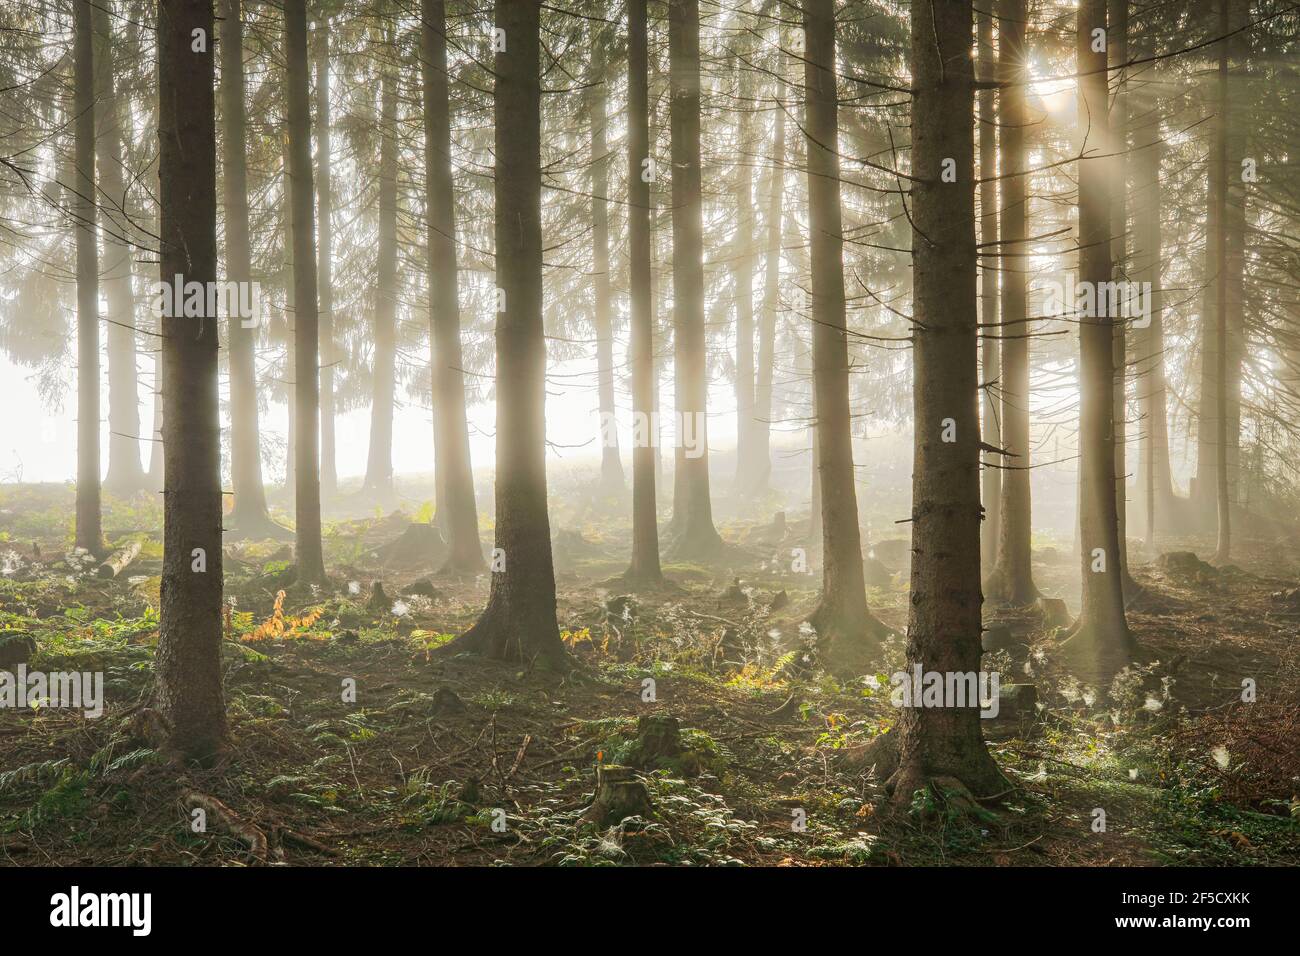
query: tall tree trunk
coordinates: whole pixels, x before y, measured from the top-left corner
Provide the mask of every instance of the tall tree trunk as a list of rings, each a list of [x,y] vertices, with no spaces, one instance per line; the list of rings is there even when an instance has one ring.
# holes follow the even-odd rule
[[[283,316],[285,343],[285,360],[284,365],[289,394],[287,401],[287,421],[285,491],[291,501],[295,495],[296,481],[296,450],[297,446],[296,403],[292,377],[296,361],[294,334],[295,296],[295,246],[292,203],[292,180],[289,142],[287,138],[283,141],[282,154],[283,187],[282,194],[282,218],[284,233],[284,258],[281,271],[284,288],[284,307]]]
[[[162,363],[160,350],[155,350],[153,357],[152,383],[153,405],[150,428],[151,438],[149,445],[149,462],[146,478],[147,489],[161,493],[164,483],[163,469],[164,465],[164,452],[162,446],[162,424],[163,404],[161,399],[162,387]],[[155,331],[161,336],[161,322],[155,322]]]
[[[152,330],[158,337],[159,347],[152,350],[151,392],[153,397],[150,430],[150,440],[147,445],[149,456],[146,483],[149,491],[161,494],[164,485],[163,466],[164,453],[162,438],[162,372],[161,341],[162,327],[160,318],[155,316]],[[150,127],[155,130],[160,128],[157,98],[151,97],[149,107],[152,113]],[[161,184],[156,164],[153,170],[151,185],[155,195],[159,194]],[[154,219],[154,233],[158,233],[161,228],[159,213]]]
[[[456,574],[475,574],[484,567],[478,524],[467,423],[458,298],[455,203],[453,186],[444,0],[423,0],[422,58],[425,123],[426,205],[429,211],[428,240],[435,453],[435,478],[439,492],[440,522],[448,539],[449,553],[444,571]]]
[[[763,299],[758,336],[758,350],[753,421],[754,435],[753,462],[755,474],[751,484],[751,493],[758,494],[768,489],[771,472],[771,450],[770,445],[777,318],[780,306],[780,276],[782,252],[785,136],[785,105],[779,98],[774,102],[775,118],[773,153],[767,204],[767,232]]]
[[[983,585],[988,600],[1023,606],[1031,603],[1040,595],[1032,575],[1030,461],[1030,399],[1029,328],[1027,308],[1027,232],[1029,201],[1024,133],[1029,121],[1026,103],[1028,53],[1025,40],[1026,0],[1000,0],[998,63],[1003,86],[999,114],[1002,205],[1000,215],[1002,285],[1001,306],[1001,447],[1008,452],[1001,480],[1000,525],[995,568]]]
[[[222,157],[224,196],[227,279],[241,284],[252,281],[246,158],[246,120],[242,9],[241,0],[222,0],[220,90],[223,120]],[[240,317],[232,314],[228,321],[231,440],[231,473],[235,504],[228,523],[241,534],[258,536],[281,532],[269,519],[261,468],[255,353],[257,329],[245,327]]]
[[[821,660],[836,670],[861,672],[876,651],[883,628],[867,611],[853,460],[838,158],[838,99],[835,48],[834,0],[805,0],[803,7],[805,43],[806,136],[811,267],[814,406],[821,502],[823,588],[820,602],[810,619],[817,631]]]
[[[735,394],[737,417],[736,475],[734,485],[741,497],[755,493],[755,479],[766,479],[756,456],[757,424],[755,420],[755,397],[754,312],[753,280],[755,265],[753,242],[754,220],[754,198],[751,180],[754,150],[752,108],[750,104],[754,98],[754,69],[746,61],[752,54],[752,44],[743,32],[739,41],[742,55],[734,58],[732,67],[739,72],[738,82],[737,151],[732,187],[736,224],[731,258],[734,293],[736,350],[735,355]]]
[[[367,465],[364,487],[387,501],[393,493],[392,452],[396,362],[397,228],[397,103],[396,76],[392,67],[384,66],[381,80],[381,134],[379,180],[379,210],[373,370],[373,391]]]
[[[1229,198],[1229,151],[1237,138],[1231,118],[1231,101],[1229,87],[1232,47],[1229,35],[1232,23],[1229,0],[1218,0],[1218,33],[1224,39],[1219,43],[1218,64],[1219,115],[1225,119],[1218,129],[1214,162],[1218,169],[1214,200],[1219,234],[1215,246],[1214,280],[1215,300],[1215,413],[1214,452],[1217,528],[1216,563],[1227,564],[1231,555],[1231,494],[1229,482],[1231,447],[1236,436],[1232,434],[1229,421],[1234,377],[1230,371],[1230,351],[1233,347],[1229,315],[1230,249],[1234,244],[1232,225],[1235,217]],[[1240,387],[1240,367],[1236,371],[1236,387]]]
[[[334,366],[337,359],[334,337],[335,320],[332,281],[332,260],[333,252],[332,219],[333,195],[331,170],[330,69],[330,29],[328,16],[323,15],[319,21],[316,52],[317,178],[316,184],[319,221],[318,281],[319,289],[319,326],[321,361],[319,377],[320,399],[320,477],[322,498],[328,500],[337,494],[336,407],[334,389]]]
[[[711,508],[707,437],[707,344],[705,332],[700,131],[700,28],[698,0],[669,0],[670,110],[672,173],[673,291],[674,352],[677,423],[671,553],[679,560],[703,559],[717,554],[722,542],[714,527]],[[684,447],[683,431],[693,438],[693,448]]]
[[[926,673],[973,674],[980,670],[981,595],[979,582],[980,514],[976,260],[974,209],[974,150],[970,119],[974,111],[974,67],[970,54],[972,10],[970,0],[912,5],[912,206],[914,423],[911,590],[906,667]],[[938,707],[904,706],[897,725],[899,766],[887,783],[896,803],[909,804],[915,792],[938,778],[956,779],[979,798],[1005,790],[1005,782],[983,742],[979,699]],[[955,161],[956,182],[943,182],[943,166]]]
[[[657,526],[654,422],[657,418],[654,397],[654,321],[652,291],[651,200],[646,160],[650,155],[648,85],[647,0],[628,0],[628,177],[629,279],[631,312],[630,345],[634,431],[632,459],[632,556],[625,578],[634,585],[653,587],[662,582]]]
[[[140,458],[140,423],[134,305],[131,284],[131,264],[127,237],[130,220],[126,210],[126,191],[123,177],[120,111],[116,90],[112,22],[107,7],[95,6],[92,17],[94,34],[95,112],[100,205],[103,212],[104,283],[107,306],[107,329],[109,396],[109,458],[105,487],[117,494],[129,495],[145,488],[145,477]]]
[[[755,374],[754,397],[754,478],[751,488],[754,494],[766,492],[772,473],[772,379],[776,366],[776,316],[781,306],[781,226],[784,220],[783,202],[785,191],[785,104],[778,98],[771,101],[776,113],[776,128],[772,142],[772,168],[767,189],[767,250],[764,254],[763,273],[763,305],[758,327],[758,368]]]
[[[1134,261],[1141,264],[1135,269],[1136,282],[1150,283],[1151,324],[1136,337],[1141,361],[1135,369],[1140,413],[1143,423],[1141,446],[1141,484],[1144,498],[1144,528],[1148,553],[1154,553],[1156,531],[1172,524],[1175,517],[1176,500],[1170,467],[1166,379],[1164,366],[1163,303],[1162,277],[1163,261],[1160,216],[1161,203],[1159,173],[1163,145],[1156,139],[1137,154],[1135,195],[1143,198],[1144,213],[1135,231]]]
[[[592,157],[592,246],[594,285],[594,311],[597,354],[598,399],[601,446],[601,471],[599,490],[602,495],[623,495],[625,484],[615,423],[615,396],[611,291],[609,256],[609,152],[607,146],[607,108],[608,86],[603,54],[596,50],[592,55],[592,86],[588,95]]]
[[[1200,391],[1197,412],[1197,449],[1195,475],[1190,494],[1193,516],[1200,531],[1219,528],[1220,449],[1227,434],[1226,422],[1220,421],[1220,414],[1227,404],[1222,385],[1227,366],[1226,356],[1220,350],[1220,327],[1222,298],[1220,294],[1227,257],[1225,245],[1227,238],[1226,196],[1229,188],[1226,159],[1235,124],[1229,105],[1227,60],[1230,56],[1231,40],[1225,39],[1217,44],[1219,62],[1214,81],[1215,111],[1212,119],[1208,157],[1206,236],[1200,334]],[[1218,13],[1215,30],[1220,35],[1226,33],[1227,4],[1219,0],[1214,6]]]
[[[1114,158],[1111,174],[1114,187],[1112,197],[1110,230],[1113,280],[1120,282],[1129,279],[1127,190],[1129,166],[1129,101],[1127,64],[1129,57],[1129,0],[1108,0],[1108,17],[1106,47],[1110,66],[1115,75],[1116,87],[1111,108],[1111,123]],[[1121,583],[1126,593],[1136,592],[1137,585],[1130,576],[1127,548],[1127,371],[1128,359],[1126,318],[1120,313],[1113,322],[1112,363],[1115,371],[1113,387],[1115,472],[1116,478],[1115,489]]]
[[[317,583],[325,581],[321,533],[320,484],[318,468],[318,315],[313,176],[310,152],[310,105],[305,0],[285,0],[285,43],[288,72],[288,133],[291,217],[293,232],[294,323],[295,495],[297,576],[300,583]]]
[[[1174,521],[1176,504],[1169,458],[1166,383],[1164,367],[1163,304],[1162,276],[1163,266],[1161,216],[1163,203],[1160,170],[1163,147],[1156,93],[1145,91],[1135,93],[1138,114],[1147,117],[1135,131],[1133,166],[1134,225],[1131,258],[1133,279],[1150,289],[1150,324],[1136,331],[1134,379],[1141,423],[1139,485],[1143,502],[1144,530],[1148,553],[1154,553],[1156,528],[1166,528]],[[1154,40],[1145,40],[1138,52],[1139,58],[1154,55]],[[1138,37],[1151,35],[1138,31]]]
[[[1079,520],[1081,555],[1082,597],[1080,615],[1062,651],[1078,667],[1091,675],[1109,677],[1132,657],[1133,643],[1125,618],[1115,489],[1113,324],[1118,305],[1102,291],[1112,279],[1110,185],[1114,166],[1105,157],[1115,149],[1109,126],[1106,52],[1095,48],[1093,31],[1106,28],[1106,0],[1080,0],[1077,18],[1077,70],[1080,74],[1079,109],[1079,138],[1083,149],[1079,163],[1078,236],[1080,301],[1074,304],[1080,327],[1080,453]]]
[[[494,658],[563,668],[567,659],[559,635],[546,491],[545,398],[546,351],[543,321],[540,112],[540,0],[519,0],[498,7],[496,25],[504,31],[506,47],[495,54],[495,249],[497,285],[504,295],[504,308],[496,314],[496,549],[488,604],[475,626],[445,646],[449,651],[468,650]]]
[[[817,561],[821,560],[822,551],[824,540],[822,530],[822,487],[820,475],[820,456],[815,424],[816,416],[814,412],[814,424],[808,428],[808,438],[810,449],[810,459],[811,465],[809,475],[810,484],[809,515],[809,524],[807,534],[807,542]]]
[[[987,258],[980,263],[980,320],[984,329],[980,341],[981,361],[982,441],[992,448],[1001,448],[1000,412],[995,395],[1000,372],[1000,342],[998,316],[998,245],[997,116],[995,106],[995,90],[983,87],[978,94],[978,108],[980,247]],[[986,575],[996,567],[998,535],[1000,530],[1001,474],[996,462],[984,460],[981,474],[981,499],[984,511],[981,529],[981,570]],[[997,74],[992,35],[993,15],[991,8],[978,11],[978,68],[981,81],[994,81]]]
[[[189,759],[210,763],[225,748],[227,734],[221,670],[222,610],[222,498],[220,464],[219,317],[162,316],[165,481],[164,496],[164,540],[156,694],[157,707],[170,726],[170,747]],[[157,13],[160,169],[160,281],[211,283],[216,281],[216,154],[212,0],[160,0]],[[206,39],[201,50],[194,49],[196,30]]]
[[[75,227],[78,352],[78,423],[75,545],[98,555],[104,546],[101,522],[99,325],[98,302],[98,258],[96,228],[94,64],[93,59],[92,10],[89,0],[74,0],[74,147],[76,174],[73,178]]]

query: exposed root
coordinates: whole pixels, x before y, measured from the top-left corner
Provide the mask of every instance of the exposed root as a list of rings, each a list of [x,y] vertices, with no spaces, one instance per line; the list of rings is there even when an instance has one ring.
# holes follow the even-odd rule
[[[871,770],[878,781],[886,781],[892,777],[899,765],[898,737],[896,733],[887,732],[881,734],[864,744],[846,749],[843,758],[845,766],[852,769]]]
[[[273,831],[277,838],[279,843],[295,845],[334,858],[342,856],[341,852],[307,835],[286,827],[276,826]]]
[[[152,748],[161,752],[169,750],[172,731],[171,722],[159,711],[150,707],[140,707],[127,715],[127,729],[131,738],[144,743]]]
[[[1126,634],[1120,637],[1102,633],[1101,629],[1086,620],[1081,616],[1065,634],[1059,646],[1059,656],[1078,677],[1105,684],[1133,660],[1136,647],[1131,635]]]
[[[808,619],[817,634],[817,654],[822,665],[831,673],[842,676],[857,676],[872,672],[872,668],[879,656],[882,642],[894,632],[889,627],[868,613],[865,618],[848,619],[823,602]]]
[[[216,797],[193,790],[185,790],[182,794],[182,799],[187,808],[192,809],[198,808],[203,810],[208,820],[214,821],[248,846],[250,855],[257,861],[263,863],[267,862],[268,852],[268,844],[266,836],[258,827],[245,821]]]
[[[275,522],[267,514],[251,515],[240,515],[237,510],[226,519],[228,524],[223,533],[224,540],[228,542],[241,541],[261,541],[265,540],[290,541],[294,540],[294,533],[289,529]]]

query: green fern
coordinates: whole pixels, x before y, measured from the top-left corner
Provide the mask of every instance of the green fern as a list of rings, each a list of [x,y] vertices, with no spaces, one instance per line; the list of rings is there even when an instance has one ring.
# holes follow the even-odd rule
[[[44,783],[57,778],[69,762],[69,758],[58,758],[60,759],[28,764],[8,771],[0,772],[0,792],[19,785],[25,784]]]

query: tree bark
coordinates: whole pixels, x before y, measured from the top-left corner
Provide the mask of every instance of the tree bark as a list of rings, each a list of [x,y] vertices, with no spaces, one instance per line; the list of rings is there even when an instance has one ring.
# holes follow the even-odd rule
[[[334,339],[335,322],[332,277],[333,236],[332,231],[333,198],[331,164],[332,157],[330,107],[330,28],[328,16],[323,14],[318,23],[318,40],[316,45],[317,195],[319,222],[318,282],[319,294],[319,329],[321,366],[319,376],[320,402],[320,477],[322,497],[327,500],[337,495],[336,407],[334,367],[338,357]]]
[[[631,316],[630,357],[635,438],[632,455],[632,556],[625,576],[630,583],[653,588],[662,582],[657,523],[655,458],[654,321],[652,291],[651,200],[646,160],[650,155],[648,85],[647,0],[628,0],[628,177],[629,277]],[[642,430],[638,436],[635,430],[639,424]]]
[[[1001,338],[1001,447],[1008,452],[1001,478],[1000,524],[996,563],[983,588],[988,600],[1022,606],[1033,603],[1040,594],[1033,580],[1031,542],[1029,324],[1027,318],[1027,230],[1029,202],[1024,133],[1029,120],[1026,105],[1028,66],[1025,27],[1027,12],[1025,0],[1000,0],[998,65],[1003,85],[999,114],[1002,206],[1000,214],[1002,285],[1000,334]]]
[[[1134,223],[1131,267],[1135,282],[1150,284],[1150,325],[1134,333],[1136,357],[1134,375],[1140,420],[1139,485],[1142,494],[1145,538],[1148,554],[1154,554],[1156,529],[1169,527],[1175,522],[1177,505],[1173,485],[1169,453],[1166,380],[1164,367],[1162,214],[1163,202],[1160,171],[1163,148],[1159,102],[1153,83],[1133,92],[1136,114],[1146,118],[1134,130],[1133,180]],[[1156,46],[1151,29],[1137,30],[1137,57],[1155,56]]]
[[[775,113],[775,125],[772,162],[767,203],[767,232],[763,299],[758,336],[758,348],[753,423],[755,433],[753,455],[755,473],[751,485],[751,493],[758,494],[768,490],[771,472],[771,429],[777,317],[780,305],[780,276],[782,253],[785,135],[785,105],[779,98],[773,101]]]
[[[95,114],[98,176],[102,210],[104,259],[103,278],[107,308],[109,460],[104,486],[115,494],[130,495],[145,488],[145,476],[140,457],[140,424],[134,305],[131,283],[131,262],[127,238],[130,221],[127,213],[122,158],[122,135],[116,86],[112,23],[107,7],[95,6],[92,16],[94,34]]]
[[[700,128],[700,29],[698,0],[669,0],[670,112],[672,172],[673,292],[674,354],[677,422],[671,552],[677,560],[700,560],[716,555],[722,544],[712,519],[707,438],[707,344],[705,332]],[[684,447],[683,429],[691,431],[696,445],[691,450]]]
[[[732,245],[731,266],[734,295],[736,348],[735,357],[735,396],[737,415],[736,473],[734,484],[739,497],[750,496],[757,490],[756,479],[765,483],[766,477],[756,456],[758,424],[755,420],[756,383],[755,379],[753,278],[755,269],[753,241],[755,205],[752,185],[753,125],[751,102],[754,98],[754,69],[744,60],[751,59],[753,45],[742,32],[739,42],[742,55],[733,58],[733,69],[738,72],[737,152],[732,187],[736,226]]]
[[[162,316],[164,467],[164,549],[156,671],[156,702],[169,727],[169,746],[186,758],[208,763],[225,749],[227,736],[221,669],[222,610],[222,500],[220,474],[220,420],[218,375],[219,317]],[[159,110],[160,230],[160,280],[169,282],[179,275],[183,282],[212,283],[216,278],[216,156],[212,0],[160,0],[157,13]],[[194,49],[196,30],[206,39],[202,50]]]
[[[1106,52],[1094,50],[1093,30],[1106,28],[1106,0],[1080,0],[1077,18],[1077,71],[1081,74],[1079,100],[1080,143],[1078,216],[1079,286],[1086,294],[1074,307],[1080,327],[1080,454],[1079,519],[1081,554],[1082,598],[1080,615],[1062,651],[1076,666],[1092,675],[1108,678],[1132,657],[1133,641],[1125,619],[1115,486],[1113,324],[1118,303],[1103,300],[1102,288],[1112,279],[1110,188],[1113,166],[1104,158],[1115,148],[1109,126]],[[1096,290],[1089,306],[1086,289]]]
[[[455,203],[452,174],[451,143],[444,0],[423,0],[422,58],[425,123],[426,205],[429,212],[428,252],[435,443],[435,477],[439,491],[440,523],[448,539],[449,554],[443,571],[454,574],[476,574],[484,568],[471,464],[466,408],[458,298]]]
[[[1231,3],[1221,0],[1216,3],[1216,33],[1227,38],[1216,44],[1218,61],[1214,84],[1216,107],[1212,123],[1208,167],[1206,242],[1204,275],[1205,283],[1202,299],[1200,393],[1197,414],[1197,460],[1191,497],[1194,517],[1201,530],[1216,529],[1220,539],[1218,550],[1223,550],[1224,530],[1230,547],[1231,470],[1239,423],[1233,391],[1240,388],[1240,352],[1236,317],[1230,314],[1233,265],[1238,258],[1234,247],[1241,241],[1237,227],[1245,221],[1236,214],[1230,194],[1237,193],[1227,158],[1241,138],[1229,90],[1233,39],[1227,36],[1236,22]]]
[[[626,488],[615,422],[615,396],[611,291],[609,256],[609,152],[607,146],[607,107],[608,87],[603,56],[598,50],[592,53],[593,84],[589,92],[590,129],[592,160],[592,240],[595,330],[597,354],[598,403],[601,445],[601,472],[598,492],[606,496],[621,496]]]
[[[378,208],[377,286],[374,319],[373,391],[367,463],[364,488],[386,501],[393,496],[392,453],[396,358],[397,232],[397,105],[396,74],[390,66],[384,66],[381,79],[381,131]]]
[[[496,552],[488,604],[475,626],[445,646],[449,652],[472,651],[493,658],[565,668],[566,656],[559,635],[546,491],[545,398],[546,350],[543,323],[540,112],[540,0],[519,0],[498,7],[496,25],[504,31],[506,47],[495,54],[495,251],[498,287],[504,296],[504,307],[496,315]]]
[[[76,233],[76,274],[78,357],[77,381],[78,395],[77,467],[75,545],[99,556],[103,550],[100,457],[100,381],[98,286],[98,258],[96,226],[94,66],[93,61],[92,10],[89,0],[74,0],[74,149],[76,174],[73,178],[73,210]]]
[[[282,268],[284,291],[284,309],[282,315],[284,325],[285,351],[284,368],[288,386],[285,490],[291,501],[296,493],[296,449],[297,445],[296,402],[292,376],[296,361],[296,352],[294,338],[295,292],[295,246],[292,203],[292,179],[289,141],[286,136],[282,148],[282,170],[283,174],[282,203],[282,220],[284,232],[284,257]]]
[[[1124,66],[1129,60],[1129,0],[1108,0],[1108,20],[1106,32],[1108,61],[1114,74],[1116,86],[1111,105],[1111,122],[1114,159],[1111,175],[1114,186],[1111,208],[1112,277],[1117,283],[1129,279],[1128,238],[1129,108],[1128,74]],[[1121,585],[1130,596],[1139,588],[1130,576],[1127,547],[1127,376],[1128,356],[1126,319],[1121,313],[1113,322],[1112,363],[1115,371],[1113,387],[1115,475],[1115,488]]]
[[[970,55],[972,8],[970,0],[912,5],[912,201],[914,425],[911,588],[906,669],[943,674],[973,674],[979,672],[981,651],[979,420],[978,415],[978,340],[974,190],[974,149],[970,119],[974,111],[974,66]],[[979,700],[938,707],[904,706],[897,724],[899,766],[887,783],[897,804],[909,804],[915,790],[946,779],[957,781],[977,797],[990,797],[1007,786],[983,741]],[[943,182],[943,166],[955,161],[956,182]]]
[[[1231,464],[1238,441],[1240,372],[1240,334],[1234,335],[1236,323],[1229,313],[1234,266],[1241,272],[1240,233],[1245,215],[1238,216],[1239,203],[1233,203],[1229,193],[1238,193],[1230,184],[1229,155],[1240,142],[1232,118],[1229,82],[1233,45],[1229,36],[1233,23],[1229,0],[1218,0],[1218,33],[1224,38],[1219,44],[1218,66],[1219,114],[1225,119],[1216,143],[1215,163],[1219,169],[1215,199],[1219,234],[1215,250],[1215,350],[1216,368],[1214,453],[1217,527],[1216,564],[1227,564],[1231,556],[1231,510],[1233,498],[1230,480]]]
[[[220,93],[223,119],[222,158],[226,242],[225,261],[229,281],[251,282],[251,258],[246,158],[246,121],[242,7],[240,0],[222,0]],[[243,534],[262,535],[280,530],[269,519],[261,468],[255,353],[257,328],[246,328],[240,318],[232,313],[227,322],[230,382],[231,472],[234,506],[228,520],[231,529]]]
[[[810,619],[817,632],[820,656],[827,665],[838,670],[863,670],[878,649],[877,642],[884,629],[867,611],[853,460],[838,158],[838,100],[835,48],[834,0],[804,0],[803,9],[805,40],[806,139],[808,182],[812,302],[813,373],[815,428],[821,503],[823,589],[820,602]]]
[[[294,450],[297,582],[318,583],[325,581],[321,529],[318,439],[319,392],[318,385],[318,315],[313,178],[310,151],[310,105],[305,0],[285,0],[285,41],[288,70],[288,134],[291,217],[293,236],[295,445]]]
[[[998,316],[998,245],[997,118],[994,89],[984,88],[978,93],[978,110],[980,247],[988,258],[980,262],[980,318],[983,329],[980,341],[981,356],[982,440],[992,448],[1002,448],[1000,414],[995,391],[1000,372],[1000,342]],[[998,537],[1000,526],[1001,473],[992,460],[984,460],[981,474],[981,499],[984,511],[981,527],[981,569],[985,575],[996,567]],[[993,14],[991,8],[978,11],[978,68],[981,81],[993,81],[997,74],[992,36]]]

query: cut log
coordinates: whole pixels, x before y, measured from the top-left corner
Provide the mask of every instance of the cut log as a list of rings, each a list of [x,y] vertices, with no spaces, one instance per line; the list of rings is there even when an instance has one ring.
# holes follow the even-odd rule
[[[116,577],[137,558],[141,550],[141,544],[140,540],[135,540],[112,553],[98,568],[97,576],[102,579],[110,579]]]

